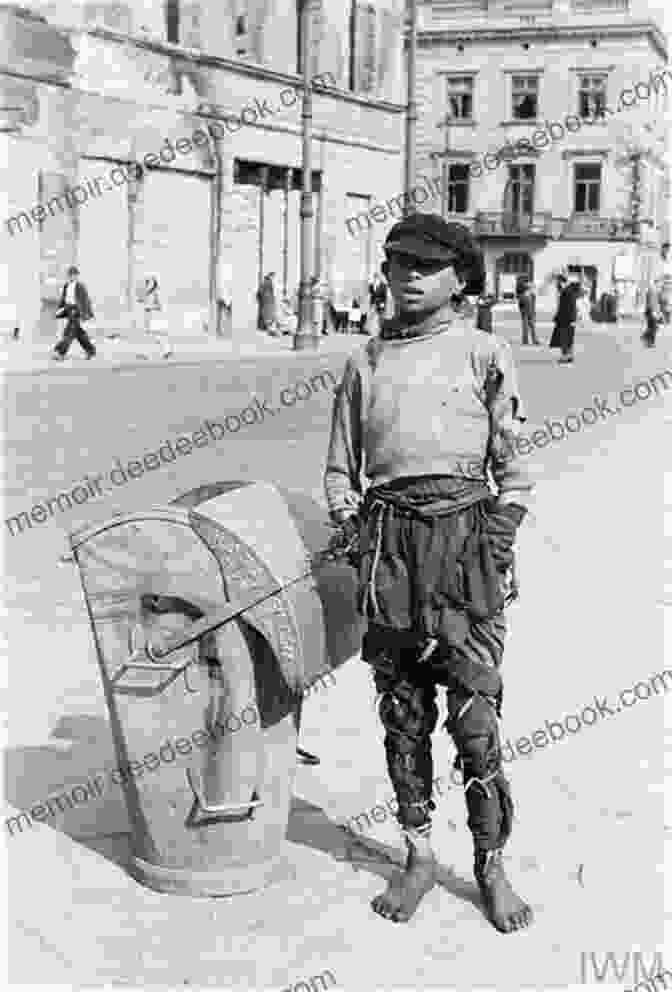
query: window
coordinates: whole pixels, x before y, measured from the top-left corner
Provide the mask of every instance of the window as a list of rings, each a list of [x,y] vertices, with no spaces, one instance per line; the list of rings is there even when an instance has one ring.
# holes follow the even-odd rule
[[[579,81],[579,117],[584,118],[604,117],[606,104],[606,89],[607,79],[606,75],[581,75]]]
[[[447,198],[447,213],[466,213],[468,209],[469,193],[469,165],[457,164],[448,165]]]
[[[354,92],[369,93],[374,91],[376,87],[377,64],[376,55],[376,8],[371,4],[360,4],[353,1],[350,22],[350,89]]]
[[[574,210],[576,214],[597,213],[600,209],[601,165],[597,164],[576,164],[575,169],[574,198]]]
[[[505,213],[518,217],[523,216],[532,216],[534,205],[535,165],[527,165],[509,166],[509,176],[505,192]]]
[[[322,43],[324,30],[323,0],[307,0],[310,22],[309,27],[310,35],[309,58],[309,73],[311,78],[319,73],[319,59],[320,47]],[[297,74],[303,74],[302,53],[302,18],[303,0],[297,0]]]
[[[525,274],[531,277],[533,268],[530,256],[526,253],[506,253],[498,261],[498,267],[503,274],[517,275],[518,274]]]
[[[526,120],[535,119],[538,114],[538,99],[539,79],[538,75],[513,75],[512,80],[512,116],[514,120]]]
[[[472,76],[448,76],[447,81],[447,118],[461,120],[473,120],[473,93],[474,81]]]
[[[311,7],[311,40],[310,63],[310,74],[312,79],[319,73],[320,67],[320,49],[323,41],[324,25],[324,17],[323,4],[322,0],[312,0]]]

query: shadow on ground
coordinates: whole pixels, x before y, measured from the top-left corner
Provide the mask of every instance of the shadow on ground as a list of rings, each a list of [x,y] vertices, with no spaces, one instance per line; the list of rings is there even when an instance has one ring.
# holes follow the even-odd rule
[[[350,863],[356,872],[362,870],[378,876],[387,881],[400,872],[405,862],[405,853],[401,845],[395,848],[369,837],[357,833],[331,820],[321,808],[295,796],[291,809],[288,832],[288,840],[331,855],[336,861]],[[452,869],[439,864],[438,881],[440,886],[459,899],[482,909],[480,898],[474,883],[455,874]]]

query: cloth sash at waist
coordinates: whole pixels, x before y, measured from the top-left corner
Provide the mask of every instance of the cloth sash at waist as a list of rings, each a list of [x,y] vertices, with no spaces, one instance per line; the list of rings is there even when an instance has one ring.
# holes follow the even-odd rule
[[[442,648],[463,647],[472,622],[486,620],[501,612],[504,602],[500,577],[496,568],[487,534],[487,516],[491,493],[484,482],[442,476],[400,480],[368,490],[362,516],[359,609],[371,622],[394,630],[411,632],[420,639],[439,638]],[[474,683],[470,676],[463,681]]]

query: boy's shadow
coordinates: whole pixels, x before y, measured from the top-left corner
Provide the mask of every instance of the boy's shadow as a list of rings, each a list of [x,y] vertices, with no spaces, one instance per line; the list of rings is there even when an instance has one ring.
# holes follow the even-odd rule
[[[405,863],[405,854],[401,847],[395,848],[352,830],[329,819],[323,809],[297,797],[293,798],[287,837],[290,842],[304,845],[329,854],[337,861],[351,864],[355,872],[363,870],[382,878],[387,882],[402,871]],[[459,899],[470,903],[482,912],[482,905],[474,883],[459,876],[450,868],[438,865],[438,882],[441,887]]]
[[[52,735],[53,744],[19,748],[5,753],[6,799],[18,810],[30,811],[50,797],[56,810],[55,796],[71,795],[76,784],[84,785],[96,772],[105,776],[105,790],[103,795],[80,805],[65,802],[61,799],[56,815],[46,819],[44,823],[125,870],[131,855],[130,825],[121,787],[112,784],[108,773],[117,766],[110,726],[102,716],[84,715],[61,717]],[[350,864],[355,872],[366,871],[388,882],[403,869],[404,851],[358,833],[331,820],[321,808],[301,798],[292,797],[287,837],[289,841],[326,853],[339,862]],[[481,909],[480,899],[472,882],[459,876],[450,868],[439,866],[438,879],[440,886],[456,897]],[[31,831],[32,827],[25,825],[19,830],[22,834]]]

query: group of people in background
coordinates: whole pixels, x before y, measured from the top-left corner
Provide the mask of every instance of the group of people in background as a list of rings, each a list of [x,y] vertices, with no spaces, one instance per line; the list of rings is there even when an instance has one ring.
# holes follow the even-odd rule
[[[55,346],[52,357],[56,361],[64,361],[72,343],[76,340],[84,351],[88,360],[96,356],[96,347],[82,324],[93,319],[94,315],[90,296],[85,283],[81,280],[78,267],[73,265],[67,269],[67,280],[63,286],[55,315],[57,319],[65,319],[65,324],[61,337]],[[145,278],[142,288],[138,291],[138,301],[143,308],[144,320],[144,330],[146,337],[156,343],[162,358],[168,358],[172,354],[167,328],[159,325],[155,318],[162,308],[159,293],[159,285],[157,277],[152,275]],[[142,353],[137,358],[149,359],[152,355]]]
[[[319,333],[326,335],[330,333],[373,333],[386,311],[388,295],[387,284],[377,272],[373,277],[368,288],[369,303],[368,310],[363,308],[358,297],[354,297],[347,305],[336,299],[332,291],[325,297],[316,291],[319,280],[315,277],[311,280],[313,324]],[[269,272],[264,277],[257,292],[257,328],[273,336],[287,335],[296,333],[298,322],[300,301],[298,288],[290,299],[286,294],[278,299],[275,283],[275,272]]]
[[[553,321],[554,330],[549,344],[549,348],[559,348],[561,352],[560,364],[568,364],[574,361],[573,345],[577,320],[587,319],[590,311],[589,296],[589,288],[582,282],[570,281],[565,273],[561,273],[556,276],[557,306]],[[527,275],[519,275],[516,281],[515,294],[521,320],[522,346],[542,346],[536,331],[536,291],[532,281]],[[477,305],[476,327],[488,333],[493,333],[492,309],[497,300],[493,293],[484,293],[479,298]]]
[[[375,334],[387,313],[388,301],[388,285],[377,271],[368,286],[368,308],[364,309],[356,296],[348,305],[337,299],[332,291],[326,298],[314,291],[312,302],[313,322],[318,333],[352,333]],[[574,362],[574,341],[577,322],[586,322],[591,316],[590,286],[584,278],[571,279],[565,271],[555,275],[557,302],[549,348],[561,350],[560,365]],[[53,358],[58,361],[64,360],[73,341],[77,340],[89,360],[96,355],[95,346],[82,324],[94,318],[91,299],[77,267],[69,266],[55,317],[65,320],[64,331],[54,349]],[[641,338],[645,346],[653,348],[661,324],[670,324],[672,317],[672,261],[669,242],[662,245],[660,269],[651,278],[645,292],[644,307],[645,328]],[[270,271],[264,277],[257,292],[258,328],[274,336],[296,333],[299,316],[299,290],[290,298],[285,295],[278,301],[275,284],[275,272]],[[146,277],[137,298],[144,312],[144,330],[147,339],[154,341],[162,357],[167,359],[172,353],[167,331],[156,318],[162,309],[158,278],[151,275]],[[515,294],[521,320],[522,346],[541,346],[536,329],[536,293],[533,281],[525,274],[516,279]],[[492,310],[497,297],[485,291],[478,299],[475,325],[484,332],[493,333]],[[317,289],[318,279],[312,278],[311,289]],[[13,338],[19,339],[17,327]],[[149,359],[151,354],[137,356]]]

